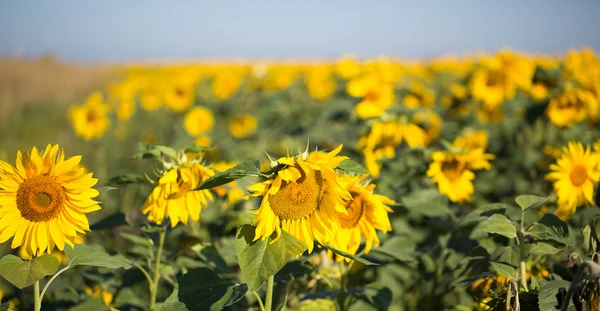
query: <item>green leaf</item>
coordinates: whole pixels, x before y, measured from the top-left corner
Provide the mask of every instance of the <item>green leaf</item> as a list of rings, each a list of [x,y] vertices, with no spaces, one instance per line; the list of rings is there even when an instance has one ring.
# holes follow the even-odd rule
[[[119,255],[115,256],[112,256],[94,247],[81,244],[77,244],[73,249],[69,245],[65,246],[65,251],[70,260],[69,265],[70,267],[81,266],[89,266],[109,268],[113,269],[120,268],[129,269],[131,266],[129,260]]]
[[[243,225],[238,230],[236,236],[236,251],[240,268],[242,273],[242,278],[248,285],[250,291],[254,291],[258,290],[266,279],[279,271],[287,262],[300,256],[307,248],[305,244],[282,230],[280,238],[274,243],[272,236],[267,239],[261,239],[254,242],[255,227],[248,225]]]
[[[369,174],[369,173],[363,166],[356,162],[350,159],[345,159],[339,164],[337,168],[343,170],[348,173],[365,174]]]
[[[501,275],[510,279],[510,278],[514,278],[514,277],[516,273],[516,269],[513,267],[509,265],[497,262],[490,262],[490,263],[496,272],[497,272]]]
[[[179,284],[177,283],[174,288],[170,296],[166,299],[164,303],[162,303],[158,310],[163,311],[189,311],[184,303],[180,302],[179,299],[178,295],[179,289]]]
[[[110,311],[111,309],[110,307],[105,304],[103,300],[99,297],[90,296],[82,303],[68,309],[68,311]]]
[[[353,255],[343,251],[336,249],[331,246],[327,245],[321,245],[326,249],[330,250],[337,255],[357,261],[365,265],[370,266],[374,266],[379,264],[375,263],[374,263],[366,259],[359,256]]]
[[[137,245],[145,246],[147,247],[151,247],[155,244],[154,243],[150,238],[132,234],[125,232],[120,232],[120,235],[125,239]]]
[[[568,225],[554,214],[549,213],[544,215],[544,216],[537,222],[544,225],[550,230],[547,233],[547,239],[558,241],[565,244],[568,244],[569,233],[569,229]]]
[[[548,198],[549,197],[543,197],[532,195],[520,195],[515,198],[516,203],[520,206],[522,210],[526,210],[530,208],[536,208],[542,205],[547,202]]]
[[[376,307],[380,310],[388,310],[390,306],[392,299],[392,293],[390,289],[386,287],[382,287],[368,286],[369,287],[357,288],[348,288],[348,294],[367,302],[372,305]]]
[[[466,226],[474,224],[478,224],[484,221],[489,217],[495,214],[504,214],[506,210],[507,206],[503,204],[497,203],[492,203],[479,207],[468,214],[460,221],[459,226]]]
[[[106,184],[112,185],[119,184],[130,184],[143,183],[147,182],[147,179],[140,175],[136,174],[126,174],[124,175],[114,176],[107,181]]]
[[[503,215],[499,214],[494,214],[487,219],[483,224],[483,228],[486,232],[498,234],[510,238],[516,238],[517,236],[516,232],[516,228],[510,220]]]
[[[223,185],[235,180],[248,176],[259,176],[260,161],[256,160],[241,163],[223,172],[215,174],[209,178],[202,184],[193,190],[200,190],[209,189]]]
[[[31,260],[25,260],[13,255],[6,255],[0,259],[0,275],[16,287],[20,289],[30,286],[37,281],[41,280],[45,276],[54,274],[58,268],[58,259],[51,255],[46,254],[35,258]]]
[[[209,147],[194,145],[193,145],[186,147],[184,150],[185,153],[193,153],[206,152],[214,149],[213,147]]]
[[[235,303],[244,297],[248,289],[247,284],[239,284],[221,278],[208,268],[198,268],[191,270],[178,278],[178,300],[183,303],[189,311],[220,310]]]
[[[553,255],[558,253],[562,251],[563,249],[564,248],[556,245],[554,245],[550,242],[546,242],[540,241],[535,243],[531,244],[530,253],[533,255]]]
[[[372,249],[375,251],[392,257],[402,262],[412,262],[416,261],[415,256],[411,253],[415,250],[416,246],[416,241],[406,236],[395,236],[387,240],[379,247]]]
[[[437,217],[449,215],[451,212],[448,206],[448,201],[447,197],[432,189],[428,189],[414,192],[402,199],[402,202],[411,213],[431,217]]]
[[[125,216],[122,212],[116,212],[104,218],[90,226],[90,230],[95,231],[99,230],[112,229],[112,228],[124,225],[128,225],[128,221],[127,223]]]
[[[55,273],[58,268],[58,260],[54,256],[46,254],[35,258],[29,261],[25,261],[18,257],[10,254],[3,256],[0,260],[0,275],[13,285],[20,289],[22,289],[30,286],[44,277]]]
[[[540,310],[553,310],[560,309],[561,302],[558,301],[557,295],[562,287],[566,291],[570,285],[570,282],[563,280],[551,280],[553,281],[548,281],[542,284],[538,297],[538,305]],[[572,300],[568,303],[572,306]]]
[[[233,272],[222,257],[214,245],[210,245],[206,246],[201,244],[198,244],[192,247],[192,249],[201,260],[211,265],[215,268],[223,272],[227,272],[228,273]]]
[[[176,159],[177,157],[177,151],[174,149],[173,148],[162,145],[154,145],[153,147],[157,150],[161,152],[163,154],[173,159]]]

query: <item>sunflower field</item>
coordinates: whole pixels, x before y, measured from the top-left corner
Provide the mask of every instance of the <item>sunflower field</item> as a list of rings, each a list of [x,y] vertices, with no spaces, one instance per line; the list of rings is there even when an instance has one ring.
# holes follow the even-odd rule
[[[152,311],[243,310],[600,310],[600,228],[596,223],[600,209],[600,56],[585,48],[558,55],[533,55],[504,50],[492,54],[410,61],[389,58],[359,59],[349,56],[329,61],[212,62],[114,65],[105,70],[106,82],[88,95],[70,103],[26,106],[8,111],[0,127],[0,310],[148,310]]]

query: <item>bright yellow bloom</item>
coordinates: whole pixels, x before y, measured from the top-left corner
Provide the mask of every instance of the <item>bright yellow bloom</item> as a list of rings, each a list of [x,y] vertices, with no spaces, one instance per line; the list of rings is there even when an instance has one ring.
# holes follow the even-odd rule
[[[212,138],[209,136],[201,136],[197,138],[196,138],[194,142],[195,145],[202,147],[210,147],[212,143]]]
[[[203,107],[195,107],[188,112],[185,117],[184,122],[184,127],[187,132],[190,136],[198,136],[206,133],[212,131],[215,124],[215,120],[213,115],[211,111],[207,108]]]
[[[462,136],[457,137],[453,142],[452,146],[463,149],[467,151],[471,151],[477,149],[481,149],[486,150],[488,145],[488,137],[486,132],[482,130],[469,132]]]
[[[419,111],[413,116],[412,123],[418,126],[426,132],[426,138],[423,145],[430,145],[434,140],[438,138],[442,124],[442,120],[440,116],[433,112],[429,111]],[[410,134],[405,134],[405,138]]]
[[[162,90],[156,87],[149,87],[145,89],[140,93],[140,102],[143,109],[149,112],[154,111],[158,109],[162,106]]]
[[[212,83],[212,90],[214,95],[217,99],[221,101],[229,98],[233,96],[238,90],[241,84],[242,80],[241,74],[233,72],[228,71],[226,72],[220,72],[214,79]]]
[[[187,76],[182,76],[176,78],[167,88],[165,96],[165,105],[173,111],[176,112],[183,112],[193,105],[195,98],[195,90],[194,90],[196,82],[194,78]]]
[[[361,97],[362,99],[355,108],[358,116],[363,119],[382,116],[386,109],[390,107],[394,102],[394,90],[391,84],[382,82],[380,78],[374,75],[369,75],[367,76],[355,78],[349,81],[347,87],[347,93],[354,97]]]
[[[0,161],[0,243],[4,243],[12,237],[12,249],[24,245],[26,254],[36,256],[45,253],[52,253],[54,249],[64,250],[65,243],[72,246],[78,242],[78,236],[90,231],[86,214],[100,209],[99,202],[92,199],[100,195],[98,191],[92,188],[98,181],[92,177],[92,173],[85,173],[83,167],[79,163],[82,156],[76,156],[65,160],[64,152],[60,150],[58,145],[48,145],[44,151],[40,152],[34,147],[31,152],[17,153],[16,168],[5,162]]]
[[[96,284],[93,289],[86,287],[85,289],[85,293],[90,296],[97,297],[101,298],[103,301],[107,306],[111,306],[114,294],[110,292],[103,289],[102,288],[99,284]]]
[[[205,190],[191,191],[202,184],[205,180],[214,175],[214,171],[204,166],[200,163],[201,159],[196,159],[190,160],[184,159],[185,163],[180,165],[165,172],[158,180],[152,192],[145,202],[141,209],[143,214],[148,214],[148,219],[157,224],[161,224],[168,215],[170,221],[171,227],[174,227],[180,222],[187,225],[189,217],[198,222],[200,216],[201,208],[207,206],[209,201],[213,202],[213,197],[209,190]]]
[[[252,135],[256,132],[258,124],[256,117],[250,114],[246,114],[241,116],[233,118],[229,123],[229,131],[232,136],[239,139],[242,139],[248,136]]]
[[[408,90],[408,94],[404,96],[403,100],[403,104],[407,107],[412,109],[416,109],[422,107],[427,107],[429,108],[433,106],[435,102],[435,94],[432,90],[427,88],[421,83],[413,82]]]
[[[600,155],[596,153],[592,153],[589,147],[584,149],[583,145],[578,141],[569,142],[568,147],[563,147],[563,151],[562,156],[558,159],[556,164],[552,164],[550,167],[551,172],[546,175],[546,179],[552,181],[553,185],[558,197],[557,203],[558,207],[558,215],[562,218],[567,219],[575,212],[576,208],[587,203],[593,205],[594,203],[593,198],[594,184],[600,180]]]
[[[402,141],[406,141],[409,147],[413,148],[426,146],[438,135],[439,129],[436,118],[433,116],[433,123],[426,122],[425,117],[431,116],[423,116],[415,121],[422,121],[422,124],[425,128],[425,123],[428,123],[426,130],[414,123],[405,123],[394,121],[388,121],[386,122],[380,121],[373,124],[368,133],[359,140],[358,146],[365,158],[365,167],[374,178],[378,178],[380,175],[381,163],[378,161],[385,158],[394,158],[396,154],[395,149]]]
[[[449,197],[451,201],[460,203],[470,201],[470,197],[474,190],[472,182],[476,175],[468,168],[469,160],[466,154],[436,151],[433,155],[433,161],[430,165],[427,174],[438,186],[439,192]]]
[[[98,92],[95,92],[90,95],[84,105],[80,106],[71,107],[69,111],[69,116],[72,124],[77,135],[86,140],[91,140],[97,138],[101,138],[109,127],[110,125],[110,120],[108,117],[108,113],[110,109],[108,104],[103,103],[103,99],[102,94]]]
[[[360,64],[351,56],[343,56],[336,64],[336,73],[341,77],[346,80],[353,78],[359,75],[361,70]]]
[[[263,196],[262,202],[253,223],[256,227],[255,234],[255,240],[268,238],[276,231],[278,238],[282,229],[302,241],[307,245],[309,253],[313,251],[315,238],[319,243],[325,244],[329,242],[335,232],[340,229],[340,224],[335,212],[347,214],[343,200],[351,200],[351,196],[339,183],[339,176],[334,170],[346,157],[336,155],[343,149],[341,145],[330,153],[318,152],[304,153],[294,157],[282,157],[276,163],[287,165],[272,178],[248,188],[253,192],[252,196]]]
[[[506,73],[501,70],[495,69],[497,70],[479,70],[473,73],[470,84],[471,92],[474,99],[481,100],[486,108],[490,110],[498,107],[504,100],[513,98],[515,94],[515,84],[507,77]]]
[[[584,89],[574,89],[568,89],[556,97],[551,99],[546,111],[548,117],[553,124],[564,127],[569,127],[584,120],[589,117],[594,118],[599,114],[600,110],[598,99],[594,95],[594,94]]]
[[[549,91],[546,85],[542,83],[536,83],[534,84],[533,84],[529,92],[532,97],[537,100],[541,100],[545,99],[548,95]]]
[[[326,66],[316,66],[309,71],[306,76],[306,83],[309,93],[314,98],[322,101],[328,99],[332,95],[336,88],[336,82],[332,75],[331,76],[330,68]]]
[[[371,184],[363,185],[364,181],[369,175],[361,175],[363,176],[349,177],[342,178],[347,191],[351,194],[352,199],[345,202],[345,207],[348,214],[336,213],[341,225],[341,229],[334,233],[330,245],[337,249],[355,255],[361,243],[361,237],[365,238],[365,247],[364,252],[369,253],[372,248],[379,246],[380,242],[376,230],[386,233],[392,230],[388,215],[392,210],[385,204],[393,204],[396,202],[383,195],[374,194],[375,185]],[[341,261],[343,257],[337,256],[336,261]]]

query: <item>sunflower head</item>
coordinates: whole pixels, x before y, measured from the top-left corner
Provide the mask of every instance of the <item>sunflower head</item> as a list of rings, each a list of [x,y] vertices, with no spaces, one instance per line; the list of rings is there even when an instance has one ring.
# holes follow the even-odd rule
[[[555,164],[550,165],[551,172],[546,175],[546,179],[551,180],[558,197],[558,213],[561,218],[569,218],[572,213],[574,213],[577,207],[587,204],[594,204],[593,199],[594,184],[600,180],[600,154],[591,152],[589,147],[585,148],[580,142],[569,142],[568,147],[563,147],[562,155]]]
[[[85,104],[80,106],[74,106],[69,109],[69,117],[76,134],[86,140],[101,138],[109,127],[110,125],[110,120],[108,116],[110,109],[109,105],[103,102],[102,94],[98,92],[95,92],[89,96]]]
[[[230,134],[235,138],[242,139],[248,136],[252,135],[256,132],[258,124],[258,120],[254,115],[250,114],[244,114],[246,115],[239,116],[234,118],[230,121],[228,126]]]
[[[474,190],[472,182],[476,175],[469,169],[470,158],[468,154],[450,151],[444,152],[436,151],[433,155],[433,161],[430,165],[427,174],[438,187],[440,193],[445,194],[452,202],[465,202],[470,201],[470,197]]]
[[[97,182],[92,173],[86,173],[84,168],[79,164],[82,156],[76,156],[65,160],[64,152],[60,150],[58,145],[48,145],[44,151],[39,151],[34,147],[31,152],[17,153],[16,168],[0,160],[0,244],[13,237],[11,248],[22,246],[26,255],[33,256],[51,252],[56,248],[62,251],[66,243],[71,246],[81,241],[80,236],[91,230],[85,214],[100,209],[99,203],[92,198],[99,195],[98,191],[92,188]]]
[[[356,254],[363,236],[365,241],[365,253],[369,253],[373,246],[378,246],[380,241],[375,230],[385,232],[391,231],[391,225],[387,214],[393,211],[385,204],[392,204],[396,202],[385,196],[372,193],[376,185],[370,184],[366,179],[369,175],[363,175],[359,176],[342,178],[342,183],[352,198],[343,203],[347,213],[336,213],[340,223],[340,230],[336,231],[330,243],[335,248],[351,254]],[[335,261],[341,261],[342,257],[338,256]]]
[[[207,133],[211,131],[215,125],[215,121],[212,111],[205,107],[195,107],[189,111],[186,115],[184,119],[184,127],[190,136],[196,137]]]
[[[158,224],[162,224],[167,216],[169,218],[171,226],[174,227],[180,222],[187,224],[190,217],[195,221],[199,220],[201,208],[207,206],[209,201],[213,202],[213,197],[209,190],[202,190],[194,191],[192,190],[201,185],[205,180],[214,175],[214,171],[204,165],[201,157],[190,158],[182,151],[178,153],[178,158],[173,161],[169,162],[163,160],[163,169],[159,171],[160,176],[155,183],[155,187],[145,202],[141,209],[143,214],[147,214],[149,220]]]
[[[344,204],[344,199],[350,199],[351,195],[340,185],[340,175],[334,171],[337,167],[346,157],[336,155],[341,151],[342,145],[328,153],[315,151],[310,153],[306,151],[297,156],[284,157],[272,162],[271,167],[278,168],[270,178],[249,188],[253,192],[252,196],[262,196],[262,202],[254,220],[256,226],[255,239],[266,239],[275,231],[278,236],[282,229],[307,244],[310,253],[313,248],[315,239],[321,243],[327,243],[340,225],[336,212],[347,213]]]
[[[551,99],[546,111],[546,115],[553,124],[563,127],[569,127],[586,119],[587,118],[594,118],[598,115],[599,105],[598,100],[594,94],[588,90],[575,88],[571,88],[565,90],[556,97]]]

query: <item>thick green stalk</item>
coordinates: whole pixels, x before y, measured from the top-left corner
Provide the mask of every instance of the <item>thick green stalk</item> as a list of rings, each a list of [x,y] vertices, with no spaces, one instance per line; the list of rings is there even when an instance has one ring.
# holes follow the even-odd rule
[[[150,285],[151,286],[150,297],[150,308],[149,306],[150,311],[154,311],[155,309],[156,300],[160,278],[160,266],[162,254],[166,233],[166,229],[160,230],[159,238],[159,242],[155,258],[153,281]]]
[[[34,283],[34,310],[37,311],[41,311],[41,306],[40,287],[39,280]]]
[[[267,289],[265,301],[265,310],[268,311],[272,311],[272,301],[273,293],[274,281],[274,277],[272,274],[267,280]]]

